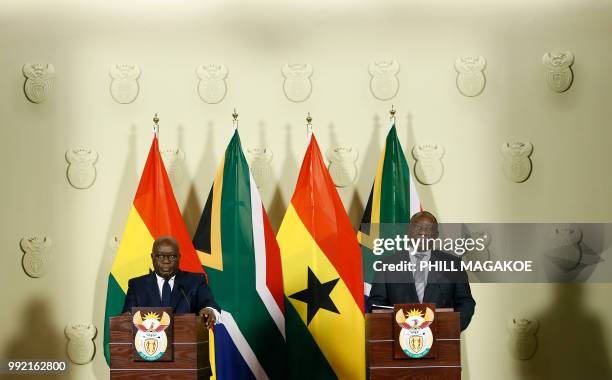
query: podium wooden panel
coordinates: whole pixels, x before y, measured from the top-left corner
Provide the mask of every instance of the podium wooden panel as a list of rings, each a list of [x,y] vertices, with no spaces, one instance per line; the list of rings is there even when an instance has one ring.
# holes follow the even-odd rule
[[[407,359],[393,359],[393,352],[394,339],[392,326],[394,322],[392,310],[383,310],[372,313],[366,314],[366,339],[367,373],[368,378],[372,380],[389,379],[416,380],[461,380],[460,339],[459,312],[436,312],[435,319],[437,326],[437,331],[434,337],[434,344],[438,346],[437,358]]]
[[[111,359],[110,368],[111,379],[157,379],[161,380],[204,379],[209,379],[211,375],[209,359],[208,333],[202,317],[190,314],[174,315],[174,324],[173,328],[174,340],[173,344],[174,354],[174,360],[169,362],[152,362],[134,361],[132,353],[133,345],[133,327],[131,315],[121,315],[110,319],[110,355]]]

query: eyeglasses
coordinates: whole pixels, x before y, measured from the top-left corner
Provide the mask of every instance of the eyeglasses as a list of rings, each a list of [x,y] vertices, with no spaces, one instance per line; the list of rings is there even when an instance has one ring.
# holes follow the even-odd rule
[[[166,260],[166,259],[171,262],[175,262],[178,258],[178,254],[168,254],[170,255],[162,254],[154,254],[153,257],[158,261],[162,262]]]

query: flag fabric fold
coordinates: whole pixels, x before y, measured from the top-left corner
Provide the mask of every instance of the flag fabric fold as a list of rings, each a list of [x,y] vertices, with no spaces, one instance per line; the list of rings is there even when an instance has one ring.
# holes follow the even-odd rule
[[[384,148],[380,156],[374,181],[357,235],[362,252],[364,276],[364,295],[368,296],[374,274],[373,265],[374,261],[381,258],[373,254],[373,241],[380,236],[380,224],[408,223],[412,215],[421,210],[421,206],[416,187],[398,137],[395,123],[392,123],[386,139]]]
[[[285,356],[285,329],[283,281],[279,248],[241,146],[240,138],[237,129],[226,149],[224,157],[218,168],[197,229],[193,239],[201,264],[205,266],[217,301],[221,308],[221,324],[214,326],[214,360],[211,354],[217,380],[238,379],[281,379],[286,377]]]
[[[287,346],[289,378],[318,379],[336,378],[347,379],[365,379],[365,331],[362,266],[360,249],[352,226],[323,160],[316,138],[312,134],[300,171],[294,192],[277,236],[281,252],[284,290],[286,299]]]
[[[203,269],[197,256],[175,199],[171,185],[160,154],[157,136],[154,136],[134,199],[108,279],[104,331],[104,352],[107,362],[110,363],[109,339],[110,335],[109,325],[110,317],[119,315],[122,310],[128,285],[128,281],[132,278],[147,274],[153,269],[150,254],[154,240],[160,236],[171,235],[179,242],[181,256],[179,269],[186,271],[204,273]]]

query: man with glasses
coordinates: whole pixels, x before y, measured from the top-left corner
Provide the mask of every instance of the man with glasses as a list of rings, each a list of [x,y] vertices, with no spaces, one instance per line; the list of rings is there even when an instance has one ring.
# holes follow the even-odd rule
[[[460,313],[460,330],[465,330],[468,326],[474,313],[476,301],[472,297],[467,275],[464,271],[451,272],[429,271],[429,264],[421,264],[422,262],[429,263],[450,264],[454,265],[441,265],[432,267],[445,267],[460,268],[460,259],[447,253],[432,248],[429,243],[439,237],[438,224],[436,219],[430,212],[422,211],[412,216],[408,229],[408,237],[414,242],[419,242],[411,247],[410,253],[404,252],[390,255],[383,259],[383,263],[391,265],[409,261],[416,270],[401,272],[390,272],[380,271],[376,273],[367,303],[369,312],[375,306],[390,306],[403,303],[435,303],[437,308],[451,308]]]
[[[199,273],[186,272],[179,270],[180,252],[178,242],[172,236],[161,236],[153,244],[151,256],[154,272],[138,277],[129,280],[127,292],[124,303],[123,312],[130,312],[132,307],[172,307],[175,314],[196,313],[205,318],[206,327],[209,328],[219,320],[220,309],[214,298],[210,288],[207,284],[205,276]]]

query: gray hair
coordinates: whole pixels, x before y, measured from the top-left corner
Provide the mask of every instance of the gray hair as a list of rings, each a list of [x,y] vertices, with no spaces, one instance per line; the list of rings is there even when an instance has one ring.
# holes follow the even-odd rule
[[[161,236],[157,238],[154,242],[152,247],[152,251],[153,253],[157,251],[160,246],[171,246],[175,248],[177,252],[180,252],[179,245],[178,241],[172,236],[168,235],[164,235],[166,236]]]

